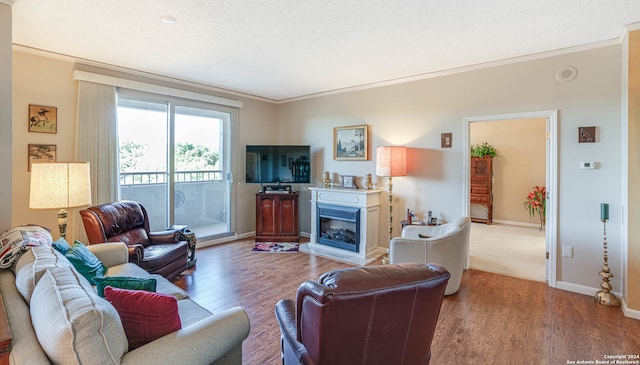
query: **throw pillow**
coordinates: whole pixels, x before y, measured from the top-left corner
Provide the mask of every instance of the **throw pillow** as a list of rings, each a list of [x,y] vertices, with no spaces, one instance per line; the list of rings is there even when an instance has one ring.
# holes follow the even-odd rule
[[[128,345],[125,333],[117,312],[105,299],[98,297],[89,283],[72,267],[60,267],[47,270],[34,290],[29,310],[33,327],[39,343],[53,364],[120,364],[122,356],[127,350]]]
[[[70,267],[71,263],[60,253],[48,245],[33,247],[22,255],[15,265],[15,281],[16,287],[27,303],[30,303],[31,297],[38,282],[48,269],[59,267]]]
[[[119,276],[112,276],[110,277],[95,277],[93,280],[96,286],[97,292],[100,297],[104,297],[104,289],[106,286],[110,286],[114,288],[137,290],[142,290],[150,292],[156,292],[157,279],[149,278],[148,279],[131,277]]]
[[[114,306],[120,317],[128,342],[130,351],[156,339],[180,329],[181,323],[178,311],[177,300],[172,296],[166,294],[114,288],[108,286],[104,288],[105,299]]]
[[[100,260],[91,252],[87,248],[84,244],[76,240],[66,253],[65,256],[72,264],[78,272],[84,276],[89,282],[93,282],[93,278],[97,276],[99,277],[103,276],[106,269]]]
[[[70,248],[70,246],[67,241],[63,238],[59,238],[58,240],[52,243],[52,247],[62,254],[66,254]]]
[[[26,226],[18,226],[6,231],[0,235],[0,268],[8,268],[12,266],[22,254],[26,251],[28,247],[47,245],[51,244],[52,240],[51,234],[45,227],[34,225],[30,225]]]

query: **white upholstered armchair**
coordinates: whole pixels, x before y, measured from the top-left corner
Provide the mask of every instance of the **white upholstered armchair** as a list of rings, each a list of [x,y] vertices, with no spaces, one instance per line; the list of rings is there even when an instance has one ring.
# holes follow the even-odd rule
[[[465,264],[467,254],[470,228],[470,218],[462,217],[451,222],[438,226],[428,226],[408,225],[403,228],[402,236],[393,238],[390,243],[390,263],[394,264],[406,262],[426,263],[436,263],[442,265],[450,272],[451,276],[444,295],[450,295],[456,293],[459,288]]]

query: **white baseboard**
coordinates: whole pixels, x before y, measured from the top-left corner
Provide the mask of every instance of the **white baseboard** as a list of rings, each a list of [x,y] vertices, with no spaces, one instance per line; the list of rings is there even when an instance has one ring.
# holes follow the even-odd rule
[[[538,224],[513,221],[503,220],[499,220],[493,219],[492,223],[519,226],[535,228],[539,228],[541,226]]]
[[[628,308],[626,301],[623,299],[621,300],[622,304],[621,303],[623,314],[627,317],[635,319],[640,320],[640,310],[637,310]]]

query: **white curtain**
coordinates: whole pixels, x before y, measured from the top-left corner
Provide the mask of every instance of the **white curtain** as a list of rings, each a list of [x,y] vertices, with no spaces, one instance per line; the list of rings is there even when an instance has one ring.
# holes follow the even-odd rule
[[[78,91],[76,120],[75,151],[75,161],[90,161],[91,174],[92,206],[119,200],[118,165],[117,115],[116,96],[116,86],[107,85],[85,81],[78,80]],[[79,213],[79,209],[73,209],[70,213],[74,218],[71,222],[71,232],[74,238],[87,244],[86,234]]]

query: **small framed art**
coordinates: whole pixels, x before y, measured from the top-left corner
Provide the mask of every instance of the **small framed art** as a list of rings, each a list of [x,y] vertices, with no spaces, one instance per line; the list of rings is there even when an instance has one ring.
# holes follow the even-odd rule
[[[578,130],[578,142],[581,143],[589,143],[596,142],[596,128],[597,127],[594,126],[590,127],[579,127]]]
[[[335,127],[334,130],[333,143],[334,141],[333,152],[334,160],[368,160],[368,125],[357,125],[359,126]]]
[[[57,108],[55,107],[35,105],[29,105],[29,114],[28,112],[29,120],[28,119],[29,127],[29,132],[51,133],[53,134],[57,133]]]
[[[345,188],[356,189],[357,187],[355,184],[355,176],[351,175],[341,175],[342,181],[342,187]]]
[[[50,162],[56,162],[57,147],[56,145],[42,144],[28,144],[28,171],[31,171],[31,166],[33,163]]]
[[[452,146],[452,133],[441,133],[441,148],[451,148]]]

